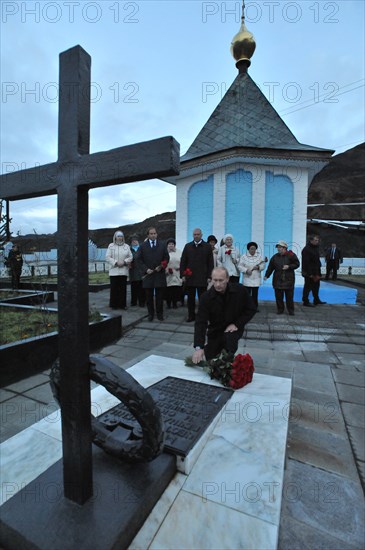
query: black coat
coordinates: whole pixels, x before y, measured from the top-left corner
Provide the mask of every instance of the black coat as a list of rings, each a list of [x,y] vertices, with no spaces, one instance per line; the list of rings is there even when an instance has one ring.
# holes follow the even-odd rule
[[[144,277],[146,275],[147,269],[154,269],[160,265],[162,261],[166,261],[168,264],[169,258],[169,254],[168,254],[165,242],[156,239],[156,247],[152,248],[149,240],[145,240],[141,245],[137,252],[136,259],[139,264],[140,269]],[[165,269],[160,270],[162,271],[155,272],[143,278],[143,288],[155,288],[166,287],[166,280]]]
[[[292,251],[288,251],[288,253],[284,255],[278,253],[271,257],[265,276],[266,278],[270,277],[274,272],[272,284],[274,288],[286,290],[294,288],[295,280],[295,270],[299,267],[300,263],[296,255]],[[290,267],[286,270],[282,270],[285,265]]]
[[[204,347],[206,332],[208,327],[208,337],[213,339],[215,334],[223,333],[226,328],[229,324],[234,323],[239,330],[243,330],[244,326],[249,322],[256,312],[256,308],[251,297],[246,289],[243,285],[234,283],[228,283],[226,291],[224,295],[217,293],[213,286],[201,296],[195,323],[194,346]]]
[[[319,249],[319,245],[314,245],[309,242],[302,250],[302,273],[303,277],[307,277],[315,275],[321,275],[321,265]]]
[[[21,273],[22,270],[23,260],[21,252],[18,250],[11,249],[9,252],[7,260],[7,264],[10,269],[15,273],[17,273],[15,272]]]
[[[144,272],[142,272],[142,267],[140,263],[141,262],[138,262],[137,256],[139,249],[136,252],[131,246],[131,251],[133,258],[133,260],[131,266],[129,270],[129,280],[130,282],[139,281],[141,280],[143,275],[144,275]]]
[[[183,250],[180,263],[180,276],[184,278],[184,272],[188,267],[191,271],[192,275],[186,278],[185,285],[195,287],[207,287],[207,280],[211,278],[211,273],[214,266],[212,250],[211,246],[203,240],[197,247],[193,241],[191,242],[186,244]]]

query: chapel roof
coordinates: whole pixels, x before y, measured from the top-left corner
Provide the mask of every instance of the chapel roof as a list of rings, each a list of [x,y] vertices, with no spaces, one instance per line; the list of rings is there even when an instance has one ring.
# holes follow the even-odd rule
[[[274,149],[291,151],[322,152],[330,155],[333,151],[300,143],[295,137],[265,96],[246,71],[239,73],[229,89],[204,126],[197,136],[188,150],[181,158],[182,163],[190,160],[237,147],[264,149]]]

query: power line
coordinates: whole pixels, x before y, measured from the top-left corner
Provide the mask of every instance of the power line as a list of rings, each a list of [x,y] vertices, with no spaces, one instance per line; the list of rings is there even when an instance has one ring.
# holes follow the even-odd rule
[[[298,103],[296,107],[299,107],[291,110],[289,108],[280,112],[280,116],[281,115],[285,116],[312,106],[317,105],[322,102],[322,98],[328,97],[329,92],[328,92],[318,95],[318,100],[316,101],[308,100]],[[360,88],[364,87],[365,81],[362,85],[340,92],[336,91],[335,95],[332,97],[336,97],[353,91]],[[342,90],[342,89],[362,81],[364,80],[362,78],[361,80],[351,83],[340,88],[337,90]],[[310,102],[307,106],[303,104]],[[333,103],[332,101],[327,103]],[[299,105],[303,105],[301,108]]]

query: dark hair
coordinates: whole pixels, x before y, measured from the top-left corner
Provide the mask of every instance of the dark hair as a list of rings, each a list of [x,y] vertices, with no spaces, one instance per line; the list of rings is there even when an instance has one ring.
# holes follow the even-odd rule
[[[218,242],[216,237],[213,235],[209,235],[207,239],[207,241],[208,243],[213,240],[214,240],[216,244]]]
[[[166,245],[168,245],[171,241],[175,246],[176,244],[176,242],[174,238],[170,238],[166,240]]]
[[[247,245],[247,249],[248,251],[250,247],[253,246],[254,246],[257,250],[258,246],[256,242],[249,242]]]

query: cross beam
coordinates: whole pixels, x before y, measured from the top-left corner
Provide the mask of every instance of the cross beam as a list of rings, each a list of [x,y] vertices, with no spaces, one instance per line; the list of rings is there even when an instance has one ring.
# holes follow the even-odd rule
[[[43,196],[58,193],[58,291],[60,382],[60,399],[62,423],[64,486],[65,497],[82,504],[92,496],[92,439],[90,411],[88,296],[88,189],[179,174],[179,145],[171,136],[89,155],[90,127],[90,91],[91,57],[79,45],[60,54],[60,86],[58,152],[58,162],[6,174],[0,177],[0,198],[14,200]]]

